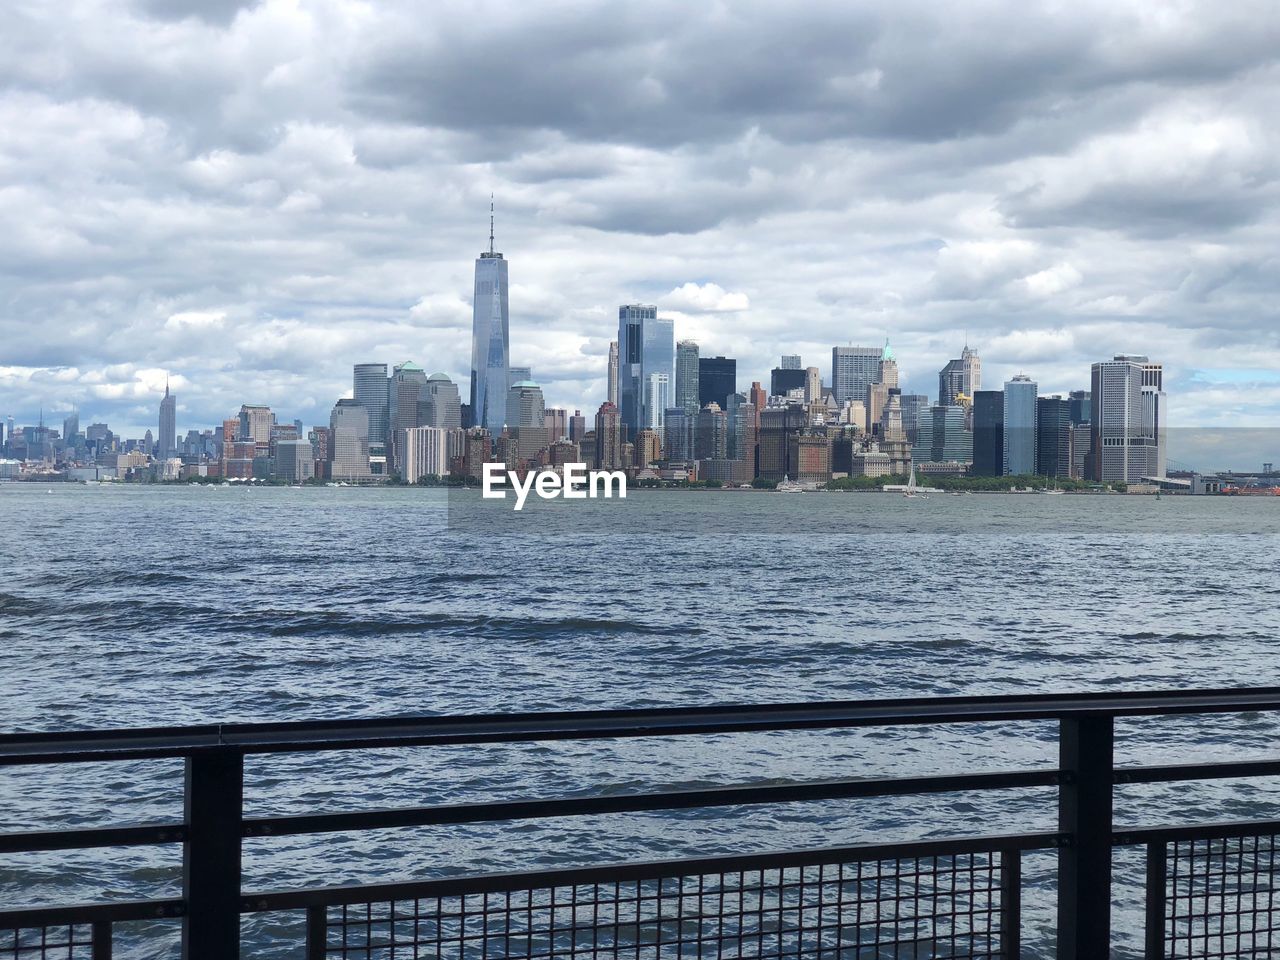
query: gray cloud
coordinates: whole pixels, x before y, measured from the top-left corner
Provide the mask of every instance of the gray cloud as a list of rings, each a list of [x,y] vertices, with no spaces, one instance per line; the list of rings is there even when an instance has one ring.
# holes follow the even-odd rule
[[[935,390],[936,370],[966,339],[979,347],[991,382],[1025,369],[1049,392],[1084,386],[1090,361],[1115,351],[1148,351],[1168,364],[1177,423],[1263,426],[1275,421],[1280,398],[1247,372],[1280,368],[1276,111],[1280,17],[1270,4],[862,4],[771,5],[603,4],[445,5],[138,0],[131,8],[81,0],[58,6],[19,0],[0,42],[0,411],[25,419],[71,406],[139,433],[152,422],[166,370],[174,373],[182,427],[213,425],[247,400],[272,402],[284,417],[321,423],[357,361],[409,359],[464,378],[472,259],[487,242],[488,194],[497,194],[499,246],[511,261],[513,354],[532,365],[551,402],[591,410],[604,392],[604,359],[619,301],[656,301],[711,352],[738,354],[744,381],[763,379],[781,351],[826,367],[832,343],[893,341],[909,390]]]

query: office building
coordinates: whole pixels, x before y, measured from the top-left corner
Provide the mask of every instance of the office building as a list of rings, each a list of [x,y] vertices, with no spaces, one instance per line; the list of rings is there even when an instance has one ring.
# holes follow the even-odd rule
[[[495,436],[501,432],[510,382],[508,264],[494,247],[492,205],[489,250],[475,260],[470,400],[472,422]]]
[[[676,347],[675,394],[673,406],[679,406],[692,416],[699,410],[699,346],[694,340],[681,340]]]
[[[541,389],[535,382],[525,380],[513,384],[509,390],[506,414],[506,423],[511,428],[527,428],[534,427],[545,430],[545,411],[543,395]]]
[[[569,438],[569,420],[567,408],[547,408],[545,411],[544,424],[547,430],[549,440],[553,442]]]
[[[607,383],[607,401],[617,406],[619,401],[619,348],[617,340],[610,342],[608,358]]]
[[[269,445],[272,431],[275,421],[274,415],[269,407],[264,405],[247,405],[242,405],[239,416],[238,433],[238,439],[245,440],[250,440],[264,448]]]
[[[971,398],[975,392],[981,388],[981,365],[979,355],[966,344],[962,350],[961,356],[948,362],[939,373],[939,385],[938,404],[942,406],[960,405],[960,397]]]
[[[301,483],[314,478],[314,454],[311,442],[305,439],[285,439],[277,441],[274,459],[275,477],[289,483]]]
[[[722,410],[727,405],[729,396],[737,392],[736,381],[736,359],[717,356],[715,357],[700,357],[699,362],[699,382],[698,393],[700,410],[705,408],[707,404],[714,403]]]
[[[711,459],[726,460],[727,446],[727,418],[724,411],[719,404],[712,401],[703,406],[697,416],[697,422],[695,442],[695,458],[699,460]]]
[[[606,401],[598,410],[595,420],[595,468],[600,469],[614,470],[622,468],[621,414],[617,407]]]
[[[642,353],[640,380],[641,405],[639,426],[654,428],[660,425],[666,407],[674,402],[673,391],[675,380],[675,355],[674,320],[655,316],[645,316],[641,323]]]
[[[1070,422],[1072,425],[1089,424],[1092,415],[1090,391],[1084,390],[1075,390],[1068,393]]]
[[[760,427],[758,444],[759,456],[759,476],[764,479],[780,481],[788,477],[794,478],[796,466],[791,458],[793,453],[792,438],[807,428],[809,419],[805,407],[799,403],[780,402],[775,405],[771,402],[760,414]]]
[[[646,323],[653,323],[657,321],[656,306],[641,304],[626,304],[619,307],[618,331],[618,409],[623,423],[632,435],[639,430],[643,421],[643,367]]]
[[[419,395],[417,425],[449,430],[460,429],[462,425],[460,393],[457,386],[443,373],[435,373],[426,378]]]
[[[933,405],[922,418],[918,428],[917,440],[912,449],[913,461],[919,464],[926,463],[971,464],[973,456],[973,435],[966,425],[966,412],[963,407],[955,406]]]
[[[921,415],[930,407],[928,395],[912,394],[901,394],[900,401],[903,429],[909,443],[914,444]]]
[[[1070,400],[1062,397],[1039,397],[1036,402],[1036,473],[1043,476],[1067,478],[1071,476],[1071,439]]]
[[[512,384],[523,381],[532,381],[533,379],[531,367],[527,366],[509,366],[509,380]]]
[[[816,483],[825,483],[831,479],[831,441],[824,433],[812,431],[793,434],[789,439],[790,448],[788,459],[794,470],[791,479],[799,482]]]
[[[696,414],[691,414],[682,406],[668,408],[664,417],[663,446],[664,457],[667,461],[686,462],[694,459],[694,437],[696,425]]]
[[[1091,371],[1091,451],[1089,455],[1089,471],[1094,480],[1101,482],[1139,483],[1146,477],[1163,477],[1165,473],[1165,400],[1162,365],[1150,362],[1147,357],[1119,355],[1111,361],[1093,363]]]
[[[158,438],[158,459],[167,459],[177,455],[176,432],[176,397],[170,393],[168,380],[166,378],[165,392],[160,404]]]
[[[449,430],[435,427],[424,426],[406,429],[403,438],[404,466],[401,476],[405,480],[413,484],[423,478],[440,478],[449,474]]]
[[[802,361],[800,355],[781,355],[779,368],[786,370],[798,370],[802,368]]]
[[[332,459],[329,471],[331,479],[338,481],[359,480],[371,476],[369,460],[369,421],[367,409],[353,399],[340,399],[332,410],[330,423]]]
[[[848,400],[865,401],[868,386],[879,381],[881,363],[884,352],[882,348],[848,347],[833,347],[832,357],[831,388],[837,404],[841,405]]]
[[[972,419],[973,423],[973,454],[971,474],[975,476],[993,477],[1002,476],[1004,471],[1004,391],[977,390],[973,395]]]
[[[642,428],[660,432],[663,427],[665,411],[672,403],[670,377],[664,373],[646,373],[644,379],[643,424]]]
[[[805,390],[808,380],[807,371],[799,368],[793,368],[775,367],[770,372],[770,396],[786,397],[792,390]]]
[[[353,366],[353,399],[367,410],[369,421],[369,440],[371,444],[386,444],[389,419],[389,383],[387,363],[362,363]]]
[[[1025,375],[1017,375],[1004,384],[1003,445],[1003,475],[1033,475],[1037,466],[1036,439],[1037,384]]]
[[[568,437],[572,442],[581,444],[587,431],[585,416],[581,414],[580,410],[575,409],[573,416],[569,418],[569,428]]]

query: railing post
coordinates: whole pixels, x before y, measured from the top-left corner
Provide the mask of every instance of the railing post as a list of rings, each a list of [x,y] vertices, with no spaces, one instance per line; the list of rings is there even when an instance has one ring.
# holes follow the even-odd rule
[[[182,943],[182,960],[234,960],[239,957],[243,757],[237,750],[219,748],[187,757],[185,773],[185,816],[188,834],[184,845],[183,895],[186,903]]]
[[[1059,831],[1069,835],[1069,843],[1059,852],[1058,899],[1058,960],[1103,960],[1110,956],[1110,928],[1114,757],[1114,721],[1110,715],[1063,718],[1060,728],[1060,767],[1062,775],[1059,798]]]
[[[1156,840],[1147,845],[1146,881],[1145,888],[1146,905],[1145,948],[1144,960],[1165,960],[1165,938],[1167,874],[1167,852],[1165,840]]]

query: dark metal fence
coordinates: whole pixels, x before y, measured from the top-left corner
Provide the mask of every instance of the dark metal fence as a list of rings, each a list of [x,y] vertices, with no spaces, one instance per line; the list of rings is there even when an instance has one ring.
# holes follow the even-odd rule
[[[295,910],[306,917],[307,960],[631,958],[649,960],[737,957],[860,960],[871,958],[1017,958],[1021,949],[1024,852],[1056,851],[1057,955],[1062,960],[1099,960],[1110,952],[1111,870],[1115,847],[1146,849],[1146,956],[1152,960],[1273,957],[1280,951],[1280,905],[1275,902],[1278,820],[1221,824],[1174,824],[1116,832],[1113,822],[1114,785],[1280,776],[1280,759],[1117,768],[1112,753],[1116,718],[1280,711],[1280,688],[1242,690],[909,700],[171,728],[0,736],[0,766],[183,758],[187,767],[183,822],[0,835],[0,853],[181,844],[184,856],[181,899],[0,911],[0,960],[109,959],[117,924],[178,919],[185,960],[227,960],[239,954],[241,914]],[[1059,765],[1053,768],[903,778],[845,779],[544,800],[519,800],[265,818],[244,817],[244,759],[249,755],[537,741],[716,735],[724,733],[989,722],[1012,725],[1045,720],[1059,723]],[[1047,787],[1059,790],[1057,832],[969,837],[424,880],[357,886],[256,892],[242,889],[241,849],[244,839],[402,827],[874,797]]]

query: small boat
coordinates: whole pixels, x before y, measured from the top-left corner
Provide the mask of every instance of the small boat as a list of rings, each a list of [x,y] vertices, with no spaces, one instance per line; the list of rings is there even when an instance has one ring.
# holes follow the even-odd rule
[[[912,465],[908,483],[903,493],[904,498],[915,499],[928,499],[927,495],[918,492],[918,487],[914,463]]]
[[[776,491],[782,493],[800,493],[804,492],[804,488],[797,482],[790,480],[789,476],[784,475],[784,480],[777,484]]]

